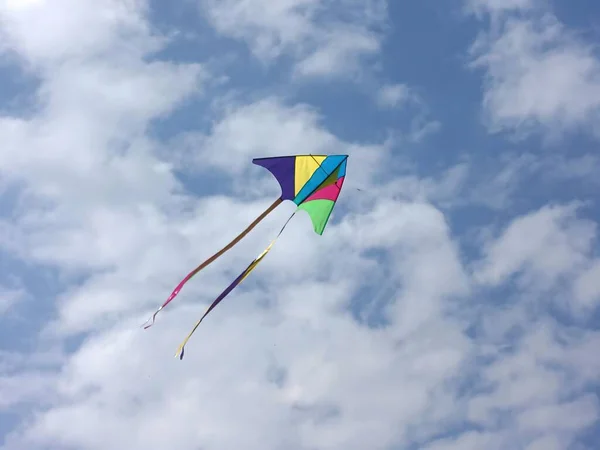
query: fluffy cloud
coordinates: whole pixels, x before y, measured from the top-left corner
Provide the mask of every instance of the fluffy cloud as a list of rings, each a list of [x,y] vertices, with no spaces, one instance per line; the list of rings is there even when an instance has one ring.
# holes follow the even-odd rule
[[[387,15],[387,0],[358,1],[354,0],[285,0],[275,3],[265,0],[199,0],[200,7],[214,28],[223,35],[245,41],[256,56],[265,62],[291,54],[296,62],[295,73],[300,76],[333,76],[352,75],[361,69],[360,62],[363,57],[375,54],[380,50],[381,30]],[[339,11],[345,11],[340,17]]]
[[[508,12],[521,11],[527,11],[544,4],[544,0],[465,0],[465,6],[468,11],[476,13],[480,15],[489,14],[495,15]]]
[[[589,266],[579,275],[574,284],[574,297],[582,306],[585,312],[588,312],[597,307],[600,300],[600,260],[590,261]]]
[[[546,207],[531,214],[521,217],[510,224],[500,237],[488,245],[485,251],[485,263],[478,275],[482,282],[497,285],[504,283],[510,277],[518,273],[523,273],[530,277],[526,282],[549,288],[563,275],[571,275],[580,271],[582,264],[586,261],[588,253],[596,233],[596,226],[594,222],[576,218],[574,205]]]
[[[2,0],[0,6],[2,30],[0,34],[3,38],[0,48],[15,54],[31,65],[37,67],[58,63],[70,58],[86,58],[102,56],[118,51],[138,53],[156,49],[159,42],[151,35],[148,22],[144,19],[148,7],[143,1],[133,0],[120,1],[110,0],[100,0],[90,7],[88,3],[75,0],[60,0],[51,5],[45,0],[18,1]]]
[[[230,176],[235,176],[241,190],[245,192],[265,192],[265,189],[278,189],[277,185],[273,185],[271,176],[249,163],[255,156],[272,156],[284,154],[347,154],[351,156],[350,170],[352,174],[346,182],[351,188],[372,184],[390,157],[390,147],[387,142],[377,143],[370,145],[360,145],[344,141],[322,127],[322,118],[314,107],[304,104],[289,105],[282,98],[268,97],[252,103],[231,105],[213,125],[208,134],[191,133],[182,138],[178,144],[184,154],[183,158],[197,170],[207,172],[217,169]]]
[[[8,221],[17,240],[4,249],[31,261],[51,265],[85,278],[63,287],[44,338],[61,347],[63,336],[81,335],[82,345],[51,370],[34,365],[2,379],[3,407],[13,409],[38,400],[43,409],[6,436],[5,448],[57,446],[95,448],[107,446],[164,447],[166,441],[188,449],[198,444],[290,446],[364,447],[365,426],[375,433],[381,446],[404,439],[396,423],[426,414],[435,398],[450,406],[451,395],[436,387],[444,377],[458,370],[469,345],[459,329],[443,321],[438,309],[445,296],[463,293],[465,279],[442,216],[430,206],[394,203],[372,205],[329,229],[330,241],[312,238],[306,217],[295,222],[246,289],[216,311],[201,332],[212,334],[210,346],[203,345],[202,333],[190,346],[185,364],[164,365],[198,307],[186,305],[191,297],[206,303],[256,249],[272,234],[273,226],[265,225],[199,284],[191,285],[151,331],[143,334],[137,325],[184,270],[240,229],[269,201],[262,197],[251,203],[217,197],[199,201],[178,194],[179,185],[170,169],[154,152],[156,144],[144,133],[151,119],[170,111],[182,98],[196,92],[199,66],[176,66],[171,63],[119,58],[119,39],[105,58],[90,58],[97,48],[87,48],[84,59],[71,51],[55,55],[39,46],[13,46],[40,74],[41,110],[31,119],[4,117],[1,131],[9,145],[3,150],[3,170],[14,182],[25,183],[22,199],[31,203]],[[286,153],[299,146],[311,151],[347,151],[366,174],[382,169],[386,150],[345,143],[320,126],[316,112],[307,107],[289,107],[274,98],[230,110],[201,140],[199,156],[232,176],[244,167],[231,166],[230,160],[248,161],[252,154]],[[350,313],[350,302],[359,287],[378,292],[371,280],[381,280],[374,260],[362,254],[370,248],[394,256],[393,251],[415,256],[410,267],[403,262],[386,278],[405,283],[385,314],[389,322],[406,324],[377,333],[355,321]],[[187,371],[191,364],[204,366],[201,383]],[[394,389],[405,401],[397,404],[388,392],[400,378],[405,380]],[[379,388],[347,397],[366,382]],[[230,420],[245,426],[246,432],[230,434]],[[421,284],[440,261],[444,262],[431,282]],[[394,342],[411,334],[415,339],[397,349]],[[156,432],[156,424],[169,416],[169,427]],[[436,329],[438,337],[431,341],[426,329]],[[354,363],[357,354],[363,354],[361,370]],[[19,23],[17,10],[11,10],[11,21]],[[228,158],[219,157],[214,149],[226,150]],[[4,30],[18,43],[16,31]],[[204,424],[199,428],[189,426],[190,420]],[[117,39],[107,30],[106,42]],[[374,188],[368,175],[365,188]],[[261,302],[271,297],[268,310]],[[423,253],[415,242],[423,242]]]
[[[488,124],[493,131],[514,131],[525,133],[541,129],[553,138],[563,133],[583,130],[596,134],[596,126],[600,116],[600,62],[592,44],[581,39],[563,25],[558,18],[544,8],[538,8],[535,13],[523,16],[507,15],[499,25],[486,34],[482,34],[473,47],[475,58],[472,66],[485,69],[484,104]],[[486,1],[475,2],[482,9],[493,13],[498,10],[496,2]],[[502,9],[524,8],[530,6],[532,2],[519,2],[503,3]]]
[[[369,443],[381,447],[405,440],[408,426],[431,422],[429,412],[435,402],[446,406],[435,413],[439,419],[452,416],[452,394],[438,387],[443,379],[457,373],[470,344],[458,327],[440,316],[440,306],[445,296],[464,292],[464,275],[441,215],[429,206],[391,203],[331,228],[332,243],[306,238],[305,225],[298,221],[256,278],[266,287],[260,289],[253,284],[216,310],[190,344],[184,363],[164,364],[193,312],[199,313],[197,306],[176,307],[164,314],[151,332],[143,333],[135,329],[136,315],[119,324],[105,325],[70,358],[52,388],[59,400],[23,431],[8,438],[9,446],[35,448],[46,442],[88,448],[126,444],[132,447],[160,448],[167,442],[175,442],[183,448],[194,448],[198,441],[219,446],[249,445],[298,448],[315,446],[362,448]],[[413,264],[400,263],[396,271],[387,274],[387,285],[397,280],[405,285],[395,295],[386,316],[391,325],[379,331],[367,329],[351,318],[348,301],[356,290],[381,280],[374,265],[359,250],[382,249],[393,260],[401,254]],[[99,422],[107,433],[104,442],[98,441]],[[268,310],[259,306],[264,297],[271,299]],[[168,417],[169,426],[155,429],[157,423]],[[356,236],[361,227],[369,227],[373,232]],[[232,424],[239,428],[245,433],[229,433]],[[346,248],[343,264],[339,262],[340,250]],[[299,259],[307,247],[311,257]],[[189,428],[190,419],[202,425]],[[188,370],[191,366],[197,367],[192,376]],[[401,231],[390,236],[389,229]],[[103,290],[112,289],[106,282]]]
[[[389,108],[397,107],[413,97],[412,93],[409,87],[403,84],[395,84],[391,85],[384,85],[377,94],[377,102],[380,107]]]
[[[13,305],[23,298],[24,294],[23,289],[6,288],[0,287],[0,315],[8,312]]]
[[[0,174],[17,190],[18,198],[2,208],[0,244],[4,254],[25,262],[33,273],[50,266],[58,274],[56,294],[32,283],[12,283],[0,296],[12,303],[18,285],[49,313],[34,311],[26,319],[43,323],[32,335],[20,330],[28,350],[3,335],[0,362],[0,425],[3,450],[139,448],[199,448],[379,449],[413,445],[428,449],[481,448],[565,448],[599,417],[598,405],[586,390],[600,369],[591,352],[598,346],[599,334],[584,330],[568,333],[544,314],[532,320],[531,286],[551,288],[557,279],[568,281],[555,297],[574,298],[589,310],[597,300],[597,263],[592,254],[596,229],[575,205],[547,207],[518,216],[483,243],[481,261],[470,265],[448,218],[430,202],[431,198],[452,201],[464,177],[464,165],[448,169],[441,179],[391,175],[396,149],[388,142],[355,143],[342,138],[325,125],[317,108],[270,95],[248,103],[230,104],[212,117],[210,129],[179,135],[167,145],[152,134],[153,120],[169,116],[186,100],[201,94],[208,75],[200,64],[176,64],[155,54],[164,39],[153,31],[143,2],[38,2],[3,2],[0,18],[4,47],[37,77],[36,109],[27,116],[0,118]],[[189,344],[183,362],[170,357],[204,308],[268,242],[294,208],[284,204],[237,247],[189,283],[148,332],[138,328],[189,269],[229,241],[277,196],[271,175],[249,163],[252,157],[303,152],[350,153],[348,182],[324,237],[313,234],[306,214],[298,215],[253,275],[209,316]],[[278,55],[280,41],[303,61],[318,52],[312,39],[321,39],[338,20],[314,11],[316,3],[286,2],[254,16],[243,8],[256,8],[259,3],[225,2],[239,22],[239,35],[268,56]],[[524,300],[505,309],[493,309],[494,289],[506,288],[517,273],[521,281],[511,293]],[[337,2],[354,7],[351,23],[371,25],[381,12],[353,2]],[[218,27],[230,34],[226,18],[218,15],[221,3],[205,3]],[[96,36],[74,46],[83,26]],[[522,326],[518,339],[510,334],[516,324]],[[206,188],[210,195],[190,195]]]

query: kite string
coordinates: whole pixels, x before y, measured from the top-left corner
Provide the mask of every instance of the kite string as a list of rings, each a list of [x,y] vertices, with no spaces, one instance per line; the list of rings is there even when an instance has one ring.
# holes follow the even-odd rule
[[[219,251],[207,259],[188,274],[175,288],[167,299],[142,326],[146,329],[150,328],[154,324],[156,316],[165,307],[176,297],[182,288],[190,279],[217,259],[239,242],[244,237],[260,222],[278,206],[282,203],[283,199],[281,197],[276,200],[243,231],[228,244]]]
[[[247,267],[211,304],[199,320],[198,320],[193,328],[180,345],[176,353],[180,360],[182,360],[184,356],[185,346],[203,320],[227,295],[249,275],[260,262],[268,253],[271,249],[297,211],[296,209],[286,221],[276,236],[271,242]]]

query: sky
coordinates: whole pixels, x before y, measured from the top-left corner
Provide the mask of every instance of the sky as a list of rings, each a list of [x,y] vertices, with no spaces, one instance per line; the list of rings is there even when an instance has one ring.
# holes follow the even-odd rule
[[[259,450],[586,450],[600,442],[600,255],[598,244],[600,169],[600,4],[591,0],[470,0],[410,2],[371,0],[0,0],[0,450],[165,450]],[[279,195],[279,186],[267,171],[251,163],[254,157],[306,154],[349,154],[346,182],[324,235],[315,234],[307,214],[297,214],[260,267],[207,317],[189,342],[183,361],[174,357],[177,347],[208,305],[272,239],[295,207],[290,201],[281,205],[236,247],[190,281],[147,331],[140,328],[185,274],[237,235]]]

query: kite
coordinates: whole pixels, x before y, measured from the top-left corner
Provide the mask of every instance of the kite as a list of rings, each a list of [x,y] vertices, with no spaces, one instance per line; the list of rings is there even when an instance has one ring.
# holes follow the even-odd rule
[[[322,235],[338,198],[345,178],[348,155],[294,155],[288,156],[258,158],[252,159],[253,163],[266,169],[275,177],[281,187],[281,195],[241,233],[228,244],[189,273],[175,288],[169,297],[155,312],[151,318],[152,322],[144,327],[146,329],[152,326],[158,313],[168,305],[178,294],[182,288],[190,279],[217,259],[239,242],[260,222],[283,202],[289,200],[296,204],[297,208],[284,224],[277,235],[271,242],[221,294],[215,299],[178,348],[179,359],[183,359],[185,346],[192,335],[206,316],[237,286],[246,278],[269,252],[292,218],[300,209],[307,212],[311,220],[314,230],[317,234]]]

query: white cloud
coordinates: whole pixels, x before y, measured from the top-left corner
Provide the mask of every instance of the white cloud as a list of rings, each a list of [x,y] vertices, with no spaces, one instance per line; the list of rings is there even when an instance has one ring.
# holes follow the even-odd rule
[[[589,267],[579,275],[574,284],[574,299],[580,302],[583,309],[587,312],[598,306],[600,302],[600,260],[593,260]]]
[[[495,428],[499,426],[509,431],[514,425],[516,433],[512,436],[504,436],[517,444],[519,438],[535,447],[535,442],[541,439],[563,442],[566,446],[575,434],[584,430],[598,419],[599,412],[598,403],[594,396],[581,392],[580,388],[591,380],[588,373],[573,373],[569,366],[569,351],[584,343],[591,344],[598,339],[591,333],[585,334],[580,338],[562,336],[560,340],[555,336],[557,328],[555,324],[533,319],[535,326],[530,326],[514,352],[502,353],[488,368],[483,370],[484,380],[490,389],[471,400],[469,406],[469,417],[474,423]],[[503,412],[508,413],[508,423],[504,422]],[[578,367],[588,364],[583,361],[578,361]],[[559,416],[562,424],[555,423]],[[565,410],[570,412],[564,417]]]
[[[379,90],[377,97],[377,102],[380,107],[385,108],[394,108],[400,106],[413,97],[411,89],[406,84],[391,84],[385,85]]]
[[[484,101],[487,122],[492,131],[516,131],[522,134],[542,129],[549,137],[557,137],[563,133],[584,130],[595,135],[600,113],[600,62],[591,43],[586,42],[567,29],[555,16],[543,11],[524,18],[508,16],[499,28],[479,37],[473,48],[474,59],[473,66],[485,70]]]
[[[351,75],[361,72],[361,57],[378,53],[380,46],[378,36],[366,32],[362,29],[354,27],[340,27],[328,33],[321,44],[319,48],[302,60],[297,67],[297,75],[313,77],[336,75]]]
[[[479,15],[488,14],[500,14],[508,12],[521,11],[527,11],[544,4],[546,0],[465,0],[465,4],[467,11],[475,13]]]
[[[2,155],[4,172],[25,184],[29,206],[8,223],[16,240],[8,249],[29,260],[86,276],[83,281],[66,285],[59,296],[50,326],[43,330],[43,340],[60,346],[65,335],[82,334],[83,345],[65,358],[59,369],[42,375],[37,371],[21,371],[4,380],[3,387],[11,390],[10,405],[46,405],[6,437],[4,448],[81,447],[163,448],[167,442],[182,449],[213,444],[235,447],[254,445],[264,448],[311,446],[361,448],[375,441],[381,446],[404,440],[407,425],[423,423],[432,403],[447,405],[435,412],[440,417],[451,415],[452,394],[438,387],[445,377],[457,374],[469,345],[459,328],[445,321],[438,311],[446,295],[461,295],[466,281],[442,215],[429,205],[371,203],[351,220],[331,224],[327,239],[313,235],[304,216],[295,221],[252,279],[214,312],[189,346],[184,363],[170,359],[176,345],[201,308],[188,300],[208,302],[268,239],[287,211],[282,210],[205,275],[192,282],[149,332],[141,332],[138,325],[187,269],[235,234],[270,201],[261,194],[255,203],[216,197],[200,201],[178,195],[178,184],[169,166],[156,158],[155,143],[144,133],[151,119],[169,112],[182,99],[196,92],[198,67],[133,60],[124,65],[110,53],[100,60],[61,55],[61,64],[41,66],[43,107],[32,119],[4,118],[0,132],[8,145]],[[200,141],[199,155],[231,175],[246,171],[252,156],[303,151],[346,151],[351,154],[349,172],[370,192],[374,174],[384,166],[388,149],[346,143],[321,127],[317,113],[306,106],[290,107],[273,98],[229,110]],[[377,332],[356,323],[346,310],[357,288],[370,286],[377,275],[373,262],[361,253],[372,247],[395,258],[394,252],[414,255],[412,265],[401,261],[388,276],[388,283],[404,279],[405,288],[397,291],[386,314],[395,327]],[[284,383],[278,388],[268,378],[281,371]],[[394,343],[410,333],[412,342],[398,346]],[[50,59],[21,50],[35,61]],[[268,309],[260,304],[267,298],[271,303]],[[27,389],[14,388],[27,380]],[[202,369],[189,372],[190,363]],[[332,414],[331,420],[314,420]],[[424,252],[414,242],[423,242]]]
[[[559,405],[543,406],[531,409],[525,413],[521,413],[517,419],[520,427],[530,430],[545,432],[549,428],[553,429],[557,434],[585,428],[594,424],[600,411],[596,396],[590,394],[581,397],[576,400],[565,402]]]
[[[273,3],[267,0],[199,0],[202,9],[210,22],[220,34],[240,40],[246,41],[252,52],[263,61],[271,61],[289,53],[297,62],[295,73],[300,76],[343,76],[354,75],[360,68],[360,62],[363,57],[376,54],[379,50],[381,37],[380,30],[387,17],[387,0],[369,0],[365,1],[349,0],[284,0]]]
[[[486,245],[484,261],[476,274],[480,282],[493,285],[501,285],[514,275],[520,274],[520,282],[548,291],[564,276],[571,276],[580,271],[587,260],[590,247],[596,235],[596,226],[594,222],[576,217],[577,205],[563,205],[561,206],[546,206],[535,212],[515,219],[498,238]]]
[[[593,382],[598,363],[585,354],[591,346],[598,344],[598,333],[584,331],[573,333],[564,332],[558,323],[548,320],[537,312],[524,317],[523,334],[513,339],[505,349],[495,346],[488,352],[484,344],[497,325],[497,312],[490,317],[489,326],[480,337],[479,355],[489,361],[478,369],[469,380],[468,393],[456,407],[457,411],[466,408],[466,418],[478,431],[467,431],[461,434],[432,442],[426,449],[431,450],[528,448],[568,448],[573,445],[578,435],[596,424],[600,415],[600,406],[596,395],[585,390]]]
[[[421,143],[427,137],[438,132],[441,128],[442,124],[431,117],[431,113],[426,103],[421,96],[417,93],[415,89],[406,84],[398,84],[385,84],[375,91],[374,100],[379,108],[388,110],[397,109],[404,109],[411,110],[412,116],[407,130],[403,131],[397,130],[397,134],[401,136],[398,140],[404,140],[413,144]]]
[[[459,207],[470,206],[482,206],[498,211],[504,211],[524,203],[525,199],[544,191],[544,189],[578,190],[577,197],[583,200],[583,195],[589,195],[589,201],[593,202],[595,189],[600,181],[596,175],[600,167],[600,158],[591,153],[575,156],[553,153],[538,154],[526,152],[504,150],[501,154],[490,154],[482,158],[465,157],[464,161],[445,171],[439,181],[431,183],[432,188],[439,184],[439,188],[431,189],[430,193],[435,193],[437,197],[429,197],[438,201],[443,199],[445,206]]]
[[[29,64],[36,67],[59,63],[70,58],[85,58],[106,56],[108,52],[118,51],[123,52],[144,53],[158,48],[159,41],[152,37],[145,16],[147,9],[145,2],[138,0],[98,0],[91,8],[88,2],[75,0],[57,0],[51,2],[47,0],[27,1],[1,0],[0,5],[0,21],[1,31],[0,50],[15,52]]]
[[[322,118],[316,109],[306,104],[287,105],[282,98],[268,97],[249,104],[230,105],[212,127],[208,135],[193,133],[185,137],[178,147],[184,147],[184,160],[193,162],[193,167],[198,170],[218,168],[236,177],[244,191],[264,192],[264,188],[279,188],[273,185],[271,176],[251,163],[252,158],[259,156],[270,156],[286,154],[328,154],[332,153],[349,154],[351,158],[348,169],[352,174],[346,182],[350,188],[372,183],[391,155],[389,142],[371,145],[360,145],[349,142],[345,142],[322,127]],[[253,176],[261,177],[266,184],[256,182]]]
[[[440,317],[438,310],[445,295],[461,291],[462,272],[441,215],[432,208],[424,205],[387,204],[331,229],[328,240],[306,239],[306,228],[297,222],[255,279],[263,281],[267,290],[252,288],[239,292],[214,313],[191,342],[184,363],[170,359],[175,344],[200,308],[175,305],[148,334],[132,328],[137,324],[136,315],[116,326],[104,326],[70,358],[53,390],[62,400],[37,416],[30,426],[8,439],[9,446],[35,448],[45,443],[86,448],[126,445],[132,448],[161,448],[169,441],[183,448],[195,448],[198,442],[236,447],[243,445],[273,448],[283,445],[293,448],[318,445],[324,448],[362,448],[369,444],[381,447],[404,441],[407,425],[419,426],[429,420],[428,410],[437,403],[436,414],[444,418],[452,414],[452,395],[439,387],[444,378],[457,374],[469,344],[458,328]],[[395,307],[389,312],[393,327],[378,331],[363,328],[341,311],[356,288],[369,282],[371,271],[360,274],[365,262],[356,249],[385,248],[389,256],[404,254],[413,264],[401,264],[391,277],[403,276],[406,287],[396,293]],[[288,253],[302,254],[301,248],[309,247],[313,258],[289,260]],[[256,302],[265,297],[274,299],[270,309],[256,309]],[[333,272],[321,271],[319,282],[311,265],[319,261]],[[269,380],[270,374],[280,372],[283,379],[279,387]],[[370,227],[372,232],[356,238],[361,226]],[[100,422],[105,435],[102,444],[98,438]],[[280,281],[274,286],[269,280],[274,274]],[[168,417],[167,427],[154,428]],[[233,423],[241,433],[229,433]],[[190,419],[201,425],[189,428]],[[197,281],[208,289],[205,278]],[[422,253],[419,242],[428,248]],[[343,261],[338,257],[344,247]]]
[[[60,4],[42,1],[31,3],[23,8],[0,8],[0,30],[6,38],[6,43],[33,67],[41,82],[36,94],[39,104],[39,113],[32,119],[0,117],[0,130],[4,143],[0,150],[0,171],[11,180],[35,181],[29,186],[34,192],[51,198],[55,195],[79,196],[82,202],[89,202],[90,197],[131,195],[132,191],[144,196],[147,180],[137,175],[144,171],[150,176],[160,175],[161,165],[146,155],[152,146],[142,138],[149,121],[167,114],[186,97],[199,91],[201,82],[208,76],[198,64],[179,65],[157,61],[149,62],[143,61],[156,42],[144,17],[146,4],[135,1],[119,2],[108,0],[92,3],[62,0]],[[107,177],[113,177],[113,184],[99,185]],[[101,153],[108,144],[111,150],[105,155]],[[145,185],[132,190],[134,184],[140,182]],[[134,164],[134,160],[145,161],[145,165]]]
[[[187,136],[197,158],[183,155],[189,171],[202,181],[208,171],[226,186],[232,180],[257,186],[250,196],[215,195],[196,199],[184,193],[171,164],[175,157],[147,133],[153,119],[164,116],[197,92],[204,75],[201,66],[147,61],[144,52],[156,42],[143,15],[145,5],[132,3],[126,15],[118,5],[115,14],[122,26],[95,14],[96,2],[79,2],[74,10],[106,44],[63,49],[45,48],[42,43],[14,45],[40,76],[40,108],[29,118],[2,117],[0,127],[2,175],[25,185],[18,207],[3,222],[2,246],[33,265],[57,267],[62,285],[57,298],[45,293],[35,299],[53,310],[30,353],[25,356],[10,348],[0,354],[0,414],[8,411],[23,419],[3,437],[2,450],[57,448],[195,449],[199,448],[380,449],[417,443],[423,448],[515,448],[514,442],[535,445],[572,442],[577,433],[599,413],[581,390],[600,368],[590,355],[600,342],[593,332],[559,341],[549,330],[530,332],[516,347],[514,357],[499,358],[480,374],[495,387],[488,393],[460,392],[473,370],[480,343],[464,332],[470,323],[455,313],[470,305],[473,282],[446,217],[428,202],[428,197],[451,197],[465,177],[463,165],[447,171],[442,179],[383,181],[379,176],[391,167],[389,143],[365,145],[347,142],[325,128],[317,111],[306,105],[290,105],[272,97],[224,110],[207,133]],[[303,152],[349,152],[348,186],[324,237],[313,234],[306,214],[293,221],[267,259],[238,290],[214,311],[190,341],[183,363],[172,357],[177,345],[207,304],[260,251],[293,208],[284,205],[229,254],[194,279],[146,333],[138,328],[186,271],[227,242],[272,201],[276,188],[271,177],[250,164],[251,157]],[[542,279],[594,268],[588,256],[595,230],[575,217],[576,207],[547,208],[516,220],[488,248],[481,274],[485,282],[500,283],[524,267]],[[511,428],[465,434],[453,441],[430,443],[435,436],[457,429],[471,415],[484,426],[494,422],[495,409],[516,409]],[[14,42],[35,42],[40,29],[51,37],[54,21],[40,24],[38,30],[13,25],[26,23],[31,10],[10,9],[10,25],[1,29]],[[385,323],[373,329],[354,319],[351,309],[358,297],[361,308],[376,312]],[[48,11],[47,17],[62,17],[73,41],[81,31],[65,9]],[[576,370],[570,384],[538,362],[540,358],[564,370]],[[571,419],[551,430],[564,403]],[[65,4],[37,2],[35,8],[65,8]],[[581,277],[582,299],[594,291]],[[272,14],[297,18],[283,6]],[[132,42],[129,23],[140,24]],[[525,233],[540,234],[530,244]],[[565,392],[574,395],[568,404],[563,402]]]
[[[8,288],[0,286],[0,316],[6,313],[18,302],[24,297],[26,293],[22,288],[20,289]]]
[[[539,169],[540,164],[538,160],[529,154],[522,154],[518,155],[511,155],[503,159],[503,164],[495,164],[491,173],[482,172],[480,168],[477,173],[475,167],[471,167],[471,171],[474,176],[481,177],[476,181],[477,188],[464,193],[469,200],[466,201],[484,205],[493,209],[500,210],[508,208],[518,194],[522,181],[529,175]]]
[[[458,327],[443,319],[439,311],[445,297],[463,294],[467,282],[442,215],[429,205],[394,203],[356,204],[357,212],[328,230],[326,239],[313,235],[304,216],[295,221],[252,279],[214,312],[190,344],[183,364],[170,356],[204,303],[210,300],[267,240],[288,211],[283,209],[205,275],[194,280],[148,333],[137,327],[186,270],[238,232],[270,200],[262,195],[254,202],[215,197],[200,201],[177,195],[178,184],[168,165],[155,158],[154,144],[144,133],[149,120],[170,110],[182,98],[195,92],[196,67],[186,65],[182,72],[167,62],[158,66],[136,60],[124,66],[113,64],[112,57],[93,61],[69,59],[58,68],[46,67],[40,92],[45,92],[46,105],[32,120],[5,118],[0,131],[10,145],[3,155],[4,169],[12,177],[27,183],[28,200],[43,199],[44,203],[33,203],[10,224],[21,257],[85,275],[85,280],[65,286],[57,300],[54,319],[43,335],[45,341],[60,345],[65,335],[82,333],[84,342],[51,375],[23,370],[5,380],[11,405],[51,403],[6,437],[4,448],[87,447],[163,448],[168,443],[182,449],[203,445],[277,447],[363,448],[371,444],[383,446],[406,439],[407,426],[430,422],[429,410],[437,403],[436,417],[450,417],[453,394],[439,387],[444,378],[457,374],[470,345]],[[200,142],[199,155],[232,176],[244,172],[252,156],[303,151],[346,151],[351,154],[349,181],[361,179],[370,200],[373,175],[385,165],[387,148],[346,143],[321,127],[316,111],[304,106],[290,107],[273,98],[231,109]],[[402,282],[385,313],[393,326],[377,332],[356,323],[345,310],[359,287],[377,289],[371,280],[382,280],[372,260],[361,253],[370,249],[384,252],[395,261],[386,283]],[[279,372],[284,377],[280,388],[268,379]],[[345,196],[350,212],[356,195]],[[398,258],[400,254],[412,255],[410,264]],[[27,390],[14,388],[28,380]],[[268,298],[271,307],[260,306]],[[410,335],[410,342],[398,343]]]

